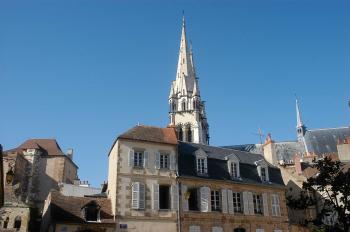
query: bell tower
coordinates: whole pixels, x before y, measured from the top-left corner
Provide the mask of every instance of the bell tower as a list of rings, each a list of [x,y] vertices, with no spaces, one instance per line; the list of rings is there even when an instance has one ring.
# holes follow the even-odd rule
[[[169,111],[170,125],[175,127],[177,131],[178,140],[196,143],[209,144],[209,124],[208,126],[205,110],[205,103],[201,100],[198,82],[196,75],[193,57],[192,46],[189,48],[187,43],[185,19],[183,16],[181,38],[176,77],[174,81],[172,81],[169,98]]]

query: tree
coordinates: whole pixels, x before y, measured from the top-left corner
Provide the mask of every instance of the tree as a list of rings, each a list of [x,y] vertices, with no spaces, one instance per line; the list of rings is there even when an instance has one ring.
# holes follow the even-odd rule
[[[303,189],[307,191],[311,191],[317,194],[321,195],[323,202],[323,207],[320,216],[322,217],[332,212],[336,212],[338,217],[338,221],[335,226],[344,231],[349,231],[350,225],[350,167],[346,168],[344,163],[337,161],[333,161],[331,158],[327,157],[317,161],[312,167],[317,169],[317,174],[312,177],[308,178],[306,182],[303,183]]]

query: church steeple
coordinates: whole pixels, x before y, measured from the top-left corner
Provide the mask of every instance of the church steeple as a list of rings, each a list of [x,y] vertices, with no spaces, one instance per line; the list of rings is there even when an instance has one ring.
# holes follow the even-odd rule
[[[296,125],[297,133],[298,140],[302,140],[303,137],[306,131],[306,129],[305,125],[304,125],[302,120],[301,113],[298,100],[296,97],[296,116],[297,121]]]
[[[192,46],[189,48],[186,36],[186,25],[185,18],[184,16],[182,22],[181,39],[180,44],[176,77],[171,86],[169,98],[170,111],[169,115],[170,119],[170,124],[177,127],[179,140],[207,144],[209,139],[208,124],[206,118],[204,102],[201,101],[198,81],[195,70],[193,57]]]

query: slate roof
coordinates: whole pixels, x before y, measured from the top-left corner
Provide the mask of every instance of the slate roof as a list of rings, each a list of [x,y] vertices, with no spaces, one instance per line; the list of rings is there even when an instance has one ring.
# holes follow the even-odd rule
[[[241,182],[246,183],[263,184],[259,178],[255,162],[265,159],[262,155],[235,150],[226,148],[210,146],[199,144],[183,142],[179,142],[178,150],[179,156],[178,161],[179,171],[179,175],[183,177],[194,177],[198,178],[222,180],[229,181],[233,181],[230,176],[227,163],[226,156],[233,154],[237,156],[240,161],[240,166]],[[198,176],[196,172],[196,161],[194,152],[199,149],[203,149],[208,156],[208,176]],[[270,165],[268,168],[271,185],[284,185],[280,170]]]
[[[76,223],[87,223],[84,218],[84,214],[82,212],[82,208],[86,205],[93,201],[99,206],[101,207],[100,215],[101,223],[114,223],[111,207],[110,199],[104,198],[83,197],[79,197],[65,196],[56,191],[53,191],[49,194],[51,195],[51,199],[50,203],[51,207],[51,212],[50,212],[52,220],[57,222]]]
[[[14,152],[23,153],[23,150],[30,149],[38,149],[42,151],[42,155],[65,155],[62,151],[60,147],[55,139],[29,139],[16,148],[6,151],[4,152]]]
[[[151,126],[150,126],[139,125],[134,127],[122,134],[118,136],[118,138],[135,140],[151,142],[170,144],[177,145],[178,141],[176,136],[175,129],[170,127],[166,128],[155,127]]]
[[[333,153],[337,153],[337,142],[339,141],[343,141],[350,137],[350,127],[340,127],[338,128],[331,128],[311,130],[307,130],[304,136],[306,145],[308,149],[308,152],[313,153],[314,153],[319,156],[326,154]]]

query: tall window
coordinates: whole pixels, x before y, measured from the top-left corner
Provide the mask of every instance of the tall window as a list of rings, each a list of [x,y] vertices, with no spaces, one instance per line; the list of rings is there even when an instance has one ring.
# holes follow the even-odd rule
[[[261,214],[263,213],[262,206],[262,195],[258,194],[253,194],[254,211],[255,214]]]
[[[145,207],[145,186],[143,183],[137,182],[133,182],[132,185],[132,209],[144,209]]]
[[[206,158],[202,158],[200,157],[196,159],[197,163],[197,173],[200,174],[205,174],[207,173],[206,162]]]
[[[3,228],[7,229],[6,228],[8,227],[9,217],[7,217],[4,222]]]
[[[233,206],[234,212],[241,213],[242,211],[242,203],[241,199],[242,201],[241,193],[239,192],[234,192],[232,193],[233,199]]]
[[[185,111],[186,109],[186,102],[184,100],[182,103],[182,110]]]
[[[188,199],[189,210],[197,211],[199,210],[198,203],[198,189],[196,188],[192,188],[194,189],[188,189],[189,198]]]
[[[132,166],[142,168],[143,166],[143,152],[135,151],[134,154],[134,165]]]
[[[14,223],[14,228],[18,230],[17,231],[21,228],[21,217],[20,216],[16,216]]]
[[[159,188],[159,209],[167,210],[170,209],[170,186],[164,185],[160,185]]]
[[[183,141],[183,131],[181,127],[179,127],[178,130],[178,140]]]
[[[217,190],[211,190],[211,210],[214,211],[219,211],[221,210],[220,201],[220,192]]]
[[[160,168],[163,169],[168,169],[169,167],[169,154],[160,154]]]
[[[264,182],[268,181],[267,180],[266,172],[266,168],[265,167],[261,167],[261,180]]]
[[[232,178],[238,178],[238,163],[235,162],[231,162],[230,165],[230,173]]]
[[[188,127],[187,128],[187,140],[188,142],[192,142],[192,131],[190,126]]]
[[[193,100],[193,109],[196,110],[197,108],[197,104],[196,100]]]
[[[100,207],[96,204],[97,203],[93,201],[86,205],[84,211],[85,209],[85,220],[88,221],[98,221],[99,219],[99,215]]]
[[[280,215],[280,211],[279,196],[278,194],[273,194],[271,195],[272,211],[272,216],[278,216]]]

